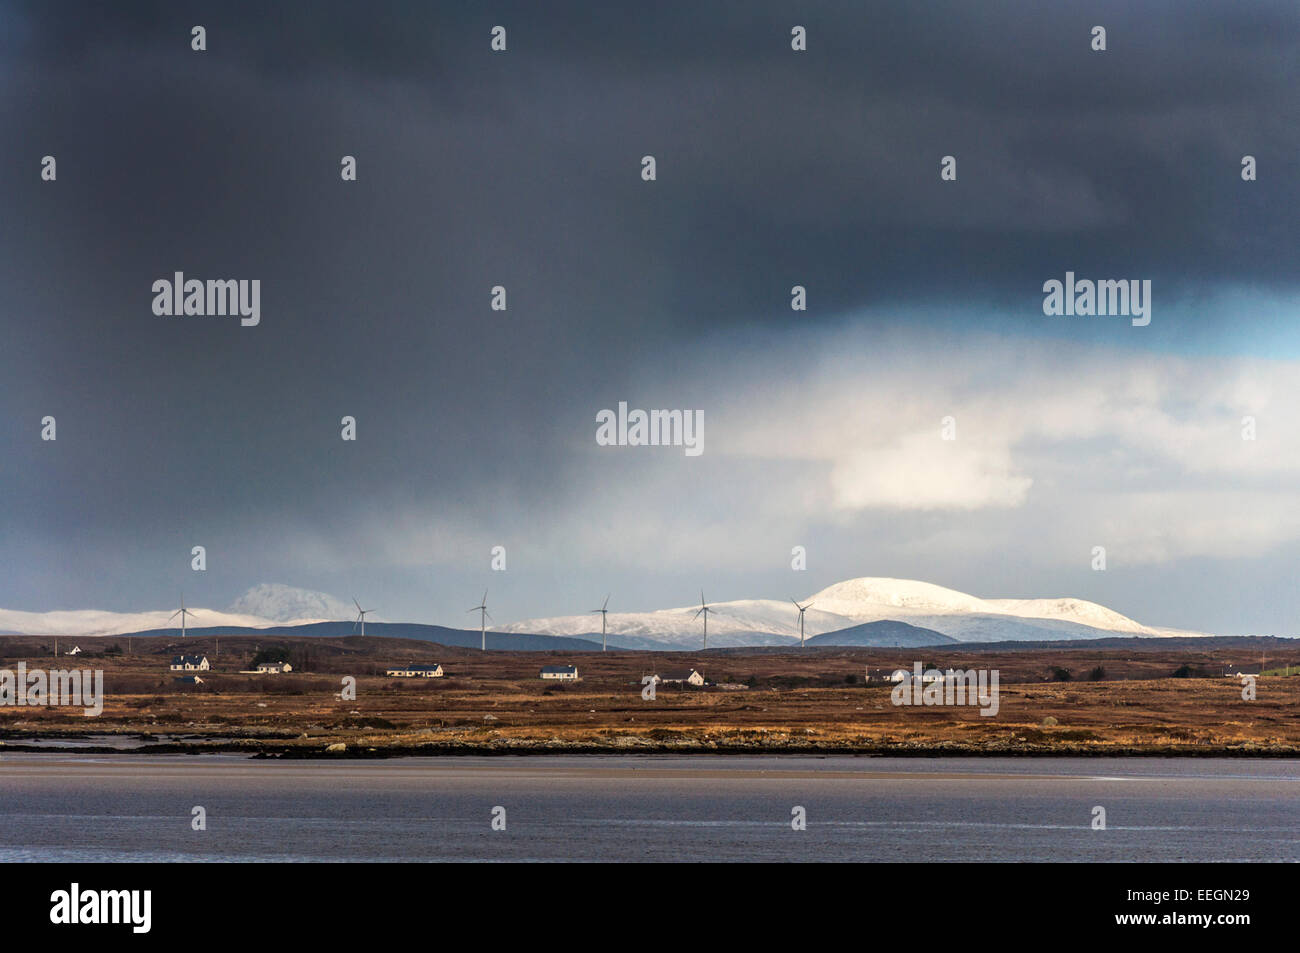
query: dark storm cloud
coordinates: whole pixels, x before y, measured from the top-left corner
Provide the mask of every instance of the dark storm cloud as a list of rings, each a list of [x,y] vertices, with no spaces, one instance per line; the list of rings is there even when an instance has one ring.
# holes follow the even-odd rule
[[[380,83],[392,109],[366,151],[371,175],[409,171],[396,164],[420,138],[393,126],[424,123],[444,144],[425,166],[464,189],[468,172],[493,191],[474,205],[479,216],[508,216],[524,245],[592,235],[591,271],[617,276],[621,261],[638,261],[641,272],[672,271],[656,288],[607,278],[602,288],[669,314],[675,323],[778,316],[787,272],[816,287],[820,312],[915,296],[918,284],[939,295],[1020,301],[1062,262],[1108,274],[1125,266],[1177,284],[1230,280],[1293,284],[1297,150],[1295,92],[1298,14],[1289,4],[1099,4],[1082,11],[1028,4],[811,4],[700,5],[666,3],[626,10],[587,4],[517,4],[479,13],[454,5],[203,6],[41,11],[32,46],[44,60],[84,71],[116,57],[161,56],[196,108],[220,88],[207,60],[200,76],[183,41],[190,22],[206,22],[213,34],[210,59],[246,72],[263,88],[281,89],[327,128],[346,130],[380,104],[341,100],[359,85]],[[651,205],[626,171],[646,151],[658,156],[662,178]],[[482,56],[489,27],[498,21],[513,30],[507,57]],[[1245,152],[1261,157],[1263,180],[1244,196],[1236,165]],[[812,54],[789,56],[788,29],[796,20],[810,26]],[[256,122],[218,127],[227,146],[253,146]],[[937,188],[937,159],[947,153],[959,157],[959,183]],[[1098,55],[1086,45],[1092,23],[1107,25],[1111,49]],[[612,250],[610,216],[622,225]]]
[[[48,598],[67,602],[73,550],[106,567],[123,542],[148,571],[165,564],[161,551],[227,532],[231,548],[263,526],[331,527],[344,539],[378,511],[448,511],[493,533],[509,513],[541,512],[577,498],[594,411],[671,379],[664,405],[693,406],[698,395],[672,375],[705,337],[791,323],[789,286],[809,286],[808,326],[899,303],[938,302],[1014,331],[1040,318],[1041,283],[1066,271],[1153,279],[1167,300],[1228,284],[1291,292],[1297,280],[1296,12],[1293,4],[959,4],[493,4],[22,4],[3,7],[0,112],[5,190],[0,252],[6,291],[2,475],[9,499],[0,532],[24,551]],[[194,278],[261,278],[264,319],[254,330],[223,319],[162,320],[149,312],[151,282],[181,269]],[[33,445],[33,420],[59,415],[59,447]],[[337,439],[341,415],[359,418],[362,454]],[[60,160],[57,187],[37,180],[37,161],[48,152]],[[1243,153],[1259,156],[1261,181],[1246,187],[1237,174]],[[287,576],[251,558],[245,585]],[[510,53],[488,53],[488,29],[507,25]],[[808,25],[810,53],[789,52],[792,24]],[[958,156],[958,183],[938,182],[939,157]],[[508,287],[509,313],[488,311],[488,288]],[[339,182],[341,155],[358,156],[360,181]],[[1093,23],[1108,27],[1109,52],[1088,51]],[[658,157],[659,182],[639,181],[641,155]],[[191,25],[207,26],[208,53],[190,52]],[[29,589],[10,588],[0,598],[27,600]]]

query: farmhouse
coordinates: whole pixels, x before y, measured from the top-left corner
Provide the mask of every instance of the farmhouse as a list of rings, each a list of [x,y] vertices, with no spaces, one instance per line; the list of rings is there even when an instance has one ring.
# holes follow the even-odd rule
[[[546,680],[578,680],[578,670],[576,665],[563,665],[561,666],[549,666],[543,667],[540,671],[539,678]]]
[[[1236,678],[1244,676],[1259,676],[1263,670],[1260,664],[1238,665],[1228,664],[1223,668],[1223,677]]]
[[[656,676],[657,680],[664,684],[688,684],[699,687],[705,684],[705,678],[694,669],[679,671],[665,672],[661,675]]]
[[[171,671],[207,671],[211,668],[206,656],[194,655],[178,655],[173,657],[170,667]]]
[[[900,683],[918,680],[924,685],[943,681],[947,678],[951,678],[957,675],[952,669],[947,670],[946,674],[930,668],[922,668],[918,662],[917,666],[918,672],[905,669],[897,669],[887,674],[881,673],[882,680],[891,683]]]
[[[259,663],[256,667],[256,672],[260,674],[278,674],[287,673],[292,671],[292,667],[288,662],[278,661],[268,661]]]
[[[388,668],[385,675],[392,677],[414,677],[435,678],[444,676],[444,670],[440,664],[435,663],[431,666],[408,665]]]

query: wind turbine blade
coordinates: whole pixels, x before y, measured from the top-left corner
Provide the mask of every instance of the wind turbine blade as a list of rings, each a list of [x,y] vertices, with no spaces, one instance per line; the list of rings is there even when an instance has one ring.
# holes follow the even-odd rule
[[[485,590],[484,595],[481,601],[484,606],[486,605],[486,597],[488,593],[488,591],[485,587]]]
[[[484,612],[486,616],[486,618],[494,622],[495,622],[494,618],[490,615],[490,612],[487,612],[485,608]]]
[[[604,602],[602,606],[602,611],[605,611],[607,608],[609,599],[611,594],[607,594],[606,600]]]
[[[178,615],[179,615],[181,610],[178,610],[171,615],[168,620],[169,622],[173,619]]]
[[[358,609],[359,610],[361,609],[360,605],[356,598],[354,596],[354,603]]]

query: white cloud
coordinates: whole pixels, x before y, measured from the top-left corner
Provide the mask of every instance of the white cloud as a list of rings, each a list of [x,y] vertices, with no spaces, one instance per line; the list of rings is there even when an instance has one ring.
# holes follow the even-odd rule
[[[886,448],[852,451],[835,459],[829,478],[836,506],[847,508],[886,507],[906,509],[976,509],[986,507],[1015,507],[1023,503],[1033,479],[1016,473],[1009,449],[1004,446],[988,449],[941,440],[936,426],[931,433],[904,434]]]
[[[250,588],[230,605],[230,612],[254,616],[277,622],[287,622],[305,619],[330,620],[345,620],[355,617],[355,611],[351,603],[338,599],[326,593],[274,583],[265,583]]]
[[[794,543],[811,545],[814,563],[844,577],[875,572],[936,578],[998,551],[1047,571],[1087,567],[1092,545],[1104,545],[1113,568],[1197,557],[1259,557],[1300,537],[1296,481],[1300,476],[1299,361],[1187,356],[968,334],[885,340],[856,326],[834,330],[740,334],[701,349],[670,372],[652,369],[657,406],[699,407],[705,412],[709,437],[703,457],[594,445],[593,409],[574,407],[575,435],[565,494],[547,506],[488,487],[454,512],[414,499],[371,499],[295,551],[305,569],[345,571],[363,559],[371,566],[486,571],[491,545],[507,545],[512,568],[596,567],[618,572],[780,571]],[[968,587],[1007,592],[1006,570],[989,564]],[[1257,440],[1242,440],[1241,419],[1256,417]],[[941,420],[956,418],[956,441],[941,440]]]
[[[815,464],[798,492],[772,487],[788,508],[802,502],[801,520],[835,519],[835,512],[915,511],[916,519],[883,545],[917,546],[917,536],[931,535],[973,551],[990,544],[987,520],[960,542],[960,513],[998,512],[1000,540],[1051,560],[1074,559],[1087,541],[1117,549],[1125,562],[1158,562],[1188,556],[1252,555],[1300,537],[1294,481],[1300,474],[1300,418],[1287,409],[1300,404],[1300,361],[1191,356],[986,338],[886,345],[850,329],[816,341],[805,364],[793,370],[775,364],[757,375],[747,366],[746,381],[725,381],[712,427],[713,450],[745,459]],[[942,441],[939,423],[947,415],[956,419],[957,440]],[[1242,419],[1254,416],[1258,439],[1242,440]],[[920,520],[921,514],[947,512],[951,526]]]

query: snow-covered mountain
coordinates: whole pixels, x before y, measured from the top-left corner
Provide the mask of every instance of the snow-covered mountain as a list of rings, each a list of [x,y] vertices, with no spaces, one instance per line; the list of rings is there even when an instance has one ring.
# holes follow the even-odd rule
[[[175,609],[127,613],[98,610],[79,610],[55,611],[39,613],[0,609],[0,634],[17,634],[51,636],[104,636],[166,628],[180,628],[180,618],[169,621]],[[274,621],[255,616],[211,610],[191,608],[187,624],[189,628],[216,626],[230,626],[265,627],[279,624]]]
[[[960,641],[1049,640],[1099,638],[1121,634],[1151,637],[1204,635],[1200,633],[1146,626],[1098,604],[1076,599],[988,600],[921,581],[866,577],[840,582],[799,601],[813,604],[805,614],[805,635],[812,636],[879,620],[895,620],[940,632]],[[742,600],[712,604],[708,623],[709,645],[785,644],[798,638],[798,612],[789,601]],[[701,644],[703,622],[696,618],[698,605],[636,613],[608,613],[609,643],[628,644],[624,639],[647,639],[686,646]],[[599,617],[588,614],[522,621],[497,628],[506,631],[573,636],[599,636]]]
[[[1103,606],[1078,599],[984,599],[924,582],[870,577],[839,582],[799,601],[811,605],[805,614],[805,634],[810,637],[888,619],[932,630],[960,641],[1050,641],[1128,635],[1149,637],[1205,635],[1201,633],[1145,626]],[[266,583],[249,590],[226,611],[190,608],[189,627],[264,627],[350,619],[355,613],[347,604],[327,594]],[[171,609],[132,613],[86,610],[38,613],[0,609],[0,633],[72,636],[112,635],[180,626]],[[711,604],[708,625],[710,647],[789,644],[799,639],[798,612],[789,601],[759,599]],[[698,647],[702,639],[702,621],[696,617],[699,605],[634,613],[608,613],[608,644],[628,648]],[[600,638],[599,615],[588,614],[528,620],[491,628],[497,632]]]
[[[305,620],[351,620],[357,615],[353,605],[323,592],[294,587],[278,583],[265,583],[250,588],[229,607],[229,611],[268,619],[282,624]],[[378,621],[378,615],[368,615],[369,619]]]
[[[278,625],[352,619],[356,614],[349,605],[325,593],[277,584],[263,584],[249,589],[225,611],[189,606],[187,626],[191,628],[219,626],[261,628]],[[180,627],[180,618],[172,619],[174,608],[124,613],[102,610],[75,610],[43,612],[39,613],[0,609],[0,634],[17,634],[51,636],[101,636]],[[371,615],[368,619],[379,622],[379,617]]]

